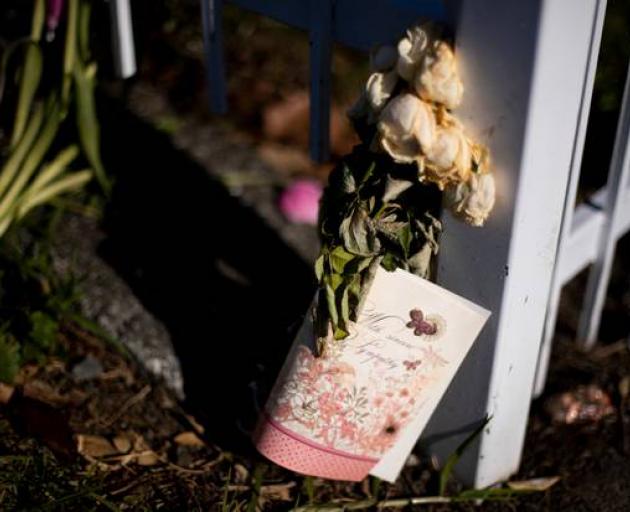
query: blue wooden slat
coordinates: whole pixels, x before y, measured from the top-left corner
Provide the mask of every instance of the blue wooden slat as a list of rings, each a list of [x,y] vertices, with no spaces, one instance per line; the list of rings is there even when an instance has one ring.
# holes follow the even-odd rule
[[[441,0],[372,0],[368,1],[346,0],[335,0],[334,5],[334,14],[332,22],[332,32],[334,41],[367,52],[373,45],[397,39],[411,23],[421,17],[427,17],[437,21],[447,21],[447,14],[444,4]],[[305,30],[310,29],[310,17],[311,3],[301,0],[226,0],[231,3],[274,19],[291,26]],[[316,11],[320,9],[319,4],[312,14],[317,15]],[[319,2],[323,7],[324,2]]]
[[[201,0],[201,5],[204,51],[207,74],[207,81],[209,104],[211,111],[218,113],[225,113],[227,109],[223,44],[222,20],[223,0]]]
[[[311,158],[320,162],[328,159],[330,150],[330,109],[331,87],[332,39],[333,0],[310,0],[311,11],[310,16],[310,30],[309,34],[310,46],[310,127],[309,139]]]

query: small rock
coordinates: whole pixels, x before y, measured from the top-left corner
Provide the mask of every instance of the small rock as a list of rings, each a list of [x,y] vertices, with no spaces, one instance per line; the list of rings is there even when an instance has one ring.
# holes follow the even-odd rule
[[[562,423],[567,424],[597,422],[607,415],[613,414],[615,410],[613,406],[609,395],[598,386],[592,384],[587,386],[578,386],[575,390],[568,391],[551,396],[545,403],[545,409],[554,423]]]
[[[74,379],[79,382],[88,380],[92,380],[99,377],[103,372],[103,367],[100,361],[90,354],[87,356],[73,367],[71,372]]]

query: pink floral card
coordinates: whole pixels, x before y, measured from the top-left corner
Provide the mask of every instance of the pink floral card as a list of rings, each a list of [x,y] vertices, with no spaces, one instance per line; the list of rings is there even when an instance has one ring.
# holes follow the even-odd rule
[[[488,311],[434,284],[402,270],[391,272],[379,269],[358,319],[347,339],[332,343],[332,348],[322,357],[313,356],[314,339],[312,322],[309,314],[300,330],[259,421],[254,437],[257,449],[272,461],[297,472],[325,478],[359,481],[370,474],[388,481],[395,480],[426,424],[489,315]]]

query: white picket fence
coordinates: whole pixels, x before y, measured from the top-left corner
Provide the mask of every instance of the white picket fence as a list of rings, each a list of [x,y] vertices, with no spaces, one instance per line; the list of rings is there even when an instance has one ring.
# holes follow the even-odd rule
[[[307,31],[310,39],[311,98],[310,145],[314,159],[326,158],[329,146],[330,74],[333,41],[366,51],[377,43],[393,42],[420,16],[449,23],[454,29],[462,77],[468,90],[458,114],[491,149],[498,183],[498,203],[486,228],[475,229],[445,215],[437,282],[493,311],[493,315],[460,370],[422,437],[428,449],[440,458],[445,457],[487,413],[493,417],[476,444],[461,460],[456,472],[464,482],[481,488],[508,477],[519,468],[531,397],[544,388],[561,287],[592,263],[577,339],[587,348],[595,343],[617,240],[630,229],[630,79],[626,86],[607,187],[594,195],[589,203],[574,207],[606,0],[452,0],[230,0],[234,4]],[[223,112],[227,109],[223,61],[222,0],[201,0],[210,104],[215,111]]]

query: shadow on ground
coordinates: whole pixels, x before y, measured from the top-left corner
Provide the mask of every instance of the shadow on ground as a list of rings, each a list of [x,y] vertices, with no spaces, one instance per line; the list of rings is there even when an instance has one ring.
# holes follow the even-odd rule
[[[211,178],[206,170],[173,147],[168,137],[137,118],[116,103],[104,99],[103,112],[104,155],[115,180],[113,196],[105,214],[105,226],[108,236],[101,249],[102,256],[126,279],[145,306],[167,326],[182,366],[188,403],[206,420],[211,438],[227,447],[236,443],[241,450],[244,440],[236,425],[249,428],[255,416],[252,383],[263,372],[273,378],[287,352],[294,326],[299,322],[314,292],[315,284],[310,266],[297,256],[257,214],[230,195],[223,185]]]

